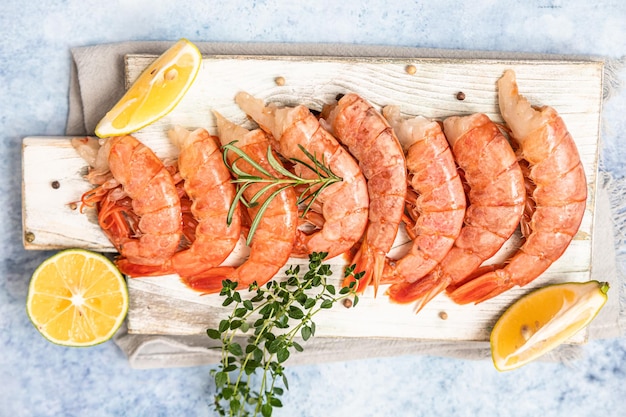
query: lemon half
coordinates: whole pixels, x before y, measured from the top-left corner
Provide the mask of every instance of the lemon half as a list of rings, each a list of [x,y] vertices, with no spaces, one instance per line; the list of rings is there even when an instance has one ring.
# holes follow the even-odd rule
[[[107,341],[113,336],[124,320],[128,309],[128,294],[125,279],[112,262],[102,255],[82,249],[68,249],[55,254],[43,262],[34,272],[31,279],[26,304],[27,313],[32,323],[45,338],[54,343],[67,346],[91,346]]]
[[[534,291],[521,298],[511,305],[499,319],[492,330],[490,339],[493,363],[499,371],[512,370],[528,363],[558,346],[590,323],[607,301],[608,283],[595,281],[580,283],[567,283],[550,285]]]
[[[168,114],[180,101],[193,83],[201,67],[202,57],[200,52],[194,44],[185,39],[181,39],[161,55],[145,69],[124,95],[104,117],[95,128],[96,135],[101,138],[132,133],[150,124]]]

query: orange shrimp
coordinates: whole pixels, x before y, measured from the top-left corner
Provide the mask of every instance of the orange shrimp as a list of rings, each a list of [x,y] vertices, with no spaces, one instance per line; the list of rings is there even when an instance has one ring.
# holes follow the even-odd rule
[[[292,255],[298,257],[306,257],[313,252],[326,252],[329,258],[345,253],[360,239],[367,224],[369,202],[366,181],[354,158],[344,149],[330,133],[320,126],[319,122],[306,106],[289,107],[265,106],[261,99],[257,99],[246,93],[241,92],[236,95],[236,102],[263,130],[273,135],[272,146],[286,158],[306,161],[307,157],[300,146],[325,164],[336,175],[343,180],[329,186],[320,192],[316,200],[316,210],[321,216],[312,216],[319,228],[310,233],[298,230]],[[316,178],[317,174],[302,164],[296,163],[294,167],[296,174],[304,178]]]
[[[363,290],[371,281],[376,291],[382,276],[387,252],[392,248],[404,210],[404,205],[407,192],[407,173],[404,152],[393,130],[382,115],[368,102],[356,94],[350,93],[341,97],[338,102],[324,107],[321,116],[323,125],[354,155],[366,179],[370,201],[368,226],[360,246],[352,261],[356,266],[356,270],[365,272],[359,283],[359,289]]]
[[[531,197],[535,207],[529,225],[530,233],[517,253],[503,265],[471,280],[453,291],[450,296],[457,303],[478,303],[491,298],[517,285],[524,286],[537,277],[562,255],[579,229],[586,206],[587,188],[584,170],[575,144],[562,119],[553,108],[546,106],[536,109],[519,93],[514,72],[508,69],[498,82],[500,110],[503,118],[511,130],[511,138],[519,145],[518,156],[529,164],[529,179],[534,186]]]
[[[188,285],[195,289],[206,293],[219,292],[222,288],[222,280],[228,279],[247,287],[254,283],[260,286],[269,281],[286,263],[292,251],[298,223],[297,200],[294,189],[289,187],[281,190],[270,202],[262,216],[251,241],[249,258],[238,267],[221,266],[199,274],[188,280]],[[222,146],[235,141],[235,145],[274,176],[278,174],[267,161],[267,151],[270,143],[268,135],[260,129],[251,131],[230,122],[216,112],[217,126]],[[263,177],[264,175],[236,155],[229,152],[227,157],[231,164],[236,160],[237,166],[243,171],[252,175]],[[275,192],[275,187],[265,191],[256,205],[247,209],[250,217],[254,218],[269,196]],[[248,200],[267,185],[258,183],[245,188],[244,197]]]
[[[135,264],[159,266],[170,259],[178,247],[182,232],[182,217],[180,201],[173,178],[160,159],[147,147],[132,136],[120,136],[107,139],[104,146],[100,148],[98,159],[107,161],[109,169],[114,181],[108,180],[108,187],[104,187],[105,192],[99,197],[107,197],[107,201],[103,201],[102,208],[98,215],[99,221],[105,233],[116,248],[127,261]],[[117,182],[122,187],[109,192],[113,182]],[[95,192],[91,191],[85,194],[91,195]]]
[[[392,301],[402,303],[418,301],[417,312],[435,296],[449,286],[460,282],[480,266],[482,262],[494,255],[515,230],[521,218],[525,201],[525,188],[523,175],[511,146],[495,124],[484,113],[461,117],[451,117],[444,120],[444,132],[451,145],[457,163],[464,172],[465,180],[469,187],[467,208],[465,213],[464,224],[453,246],[440,263],[427,275],[411,283],[406,282],[392,285],[387,292]]]
[[[397,261],[391,261],[388,257],[383,276],[383,283],[413,282],[429,273],[446,255],[461,231],[466,207],[466,198],[462,183],[449,145],[439,123],[420,116],[407,119],[402,118],[398,106],[388,106],[383,109],[383,114],[393,128],[400,142],[407,153],[406,161],[409,174],[411,187],[407,204],[409,215],[404,217],[407,228],[407,233],[413,241],[409,252]]]
[[[118,266],[123,273],[133,276],[151,276],[177,273],[185,283],[192,276],[221,264],[233,250],[239,239],[241,230],[241,221],[238,208],[234,214],[231,222],[227,225],[227,216],[236,192],[235,187],[231,182],[230,172],[224,164],[218,138],[212,136],[204,129],[189,131],[181,127],[176,127],[169,132],[170,139],[181,149],[178,159],[179,173],[183,181],[185,194],[191,201],[190,211],[193,216],[194,231],[187,234],[193,234],[191,246],[174,254],[169,260],[158,266],[151,267],[132,263],[127,260],[118,261]],[[185,219],[182,224],[187,225],[190,221]]]

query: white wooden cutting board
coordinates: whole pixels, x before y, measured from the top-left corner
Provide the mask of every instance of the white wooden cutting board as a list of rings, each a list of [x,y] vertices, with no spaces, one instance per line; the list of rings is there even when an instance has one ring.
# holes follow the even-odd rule
[[[290,105],[301,103],[318,110],[340,93],[356,92],[377,106],[397,104],[405,114],[441,119],[449,116],[484,112],[496,122],[502,122],[497,107],[496,82],[506,68],[513,68],[517,74],[520,91],[533,103],[551,105],[559,111],[576,141],[587,175],[589,193],[587,208],[580,230],[564,255],[541,277],[524,289],[515,289],[479,305],[457,306],[444,295],[437,296],[416,316],[411,305],[392,305],[383,294],[384,287],[376,298],[371,291],[366,292],[356,308],[348,309],[341,306],[324,312],[316,319],[318,336],[361,338],[373,337],[413,339],[474,341],[488,340],[490,329],[497,318],[511,302],[532,288],[553,282],[589,280],[592,251],[591,241],[595,195],[602,92],[603,63],[597,62],[537,61],[363,59],[248,57],[205,57],[200,73],[193,86],[173,112],[135,135],[163,158],[175,156],[177,151],[167,141],[166,130],[177,124],[188,128],[203,127],[215,134],[215,121],[211,113],[214,108],[234,122],[253,127],[233,101],[234,95],[242,90],[272,102]],[[69,137],[30,137],[23,140],[23,214],[24,246],[28,249],[56,249],[79,247],[113,253],[113,248],[100,230],[92,213],[80,213],[75,204],[90,186],[82,177],[87,167],[71,147]],[[214,327],[229,311],[222,308],[219,295],[202,296],[188,289],[175,276],[129,279],[130,306],[128,317],[129,332],[140,334],[192,335],[204,333],[207,327]],[[127,83],[132,82],[155,57],[130,55],[127,59]],[[516,235],[496,257],[503,258],[517,247]],[[336,264],[334,282],[338,284],[342,261],[336,258],[330,262]],[[585,341],[584,332],[573,338],[573,342]],[[462,90],[465,100],[458,100],[456,96]],[[277,77],[282,77],[284,84],[278,86]],[[406,70],[411,64],[415,70],[413,74]],[[290,263],[307,263],[294,258]]]

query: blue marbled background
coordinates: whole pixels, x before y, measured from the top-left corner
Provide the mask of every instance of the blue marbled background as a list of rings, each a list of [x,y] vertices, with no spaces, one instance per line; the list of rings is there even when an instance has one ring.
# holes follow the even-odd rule
[[[21,246],[20,164],[21,138],[30,135],[63,135],[67,117],[70,47],[128,40],[175,40],[183,36],[196,41],[337,42],[443,48],[599,55],[616,59],[626,56],[626,1],[565,1],[531,0],[514,4],[495,0],[422,2],[397,0],[348,2],[326,1],[165,1],[79,0],[28,2],[5,0],[0,7],[0,136],[0,166],[6,177],[0,184],[4,209],[0,229],[3,250],[0,283],[0,416],[212,416],[210,405],[213,389],[208,367],[152,370],[130,370],[123,353],[111,342],[90,349],[70,349],[52,345],[39,336],[25,314],[24,305],[30,273],[50,252],[25,252]],[[289,372],[291,390],[284,396],[285,407],[275,414],[285,416],[428,416],[432,415],[477,416],[622,416],[626,414],[626,338],[589,342],[583,359],[567,365],[534,363],[512,373],[499,374],[489,361],[467,361],[428,357],[403,357],[290,368]],[[622,89],[604,105],[602,167],[624,182],[626,152],[621,144],[626,127],[626,92]],[[626,70],[619,69],[618,78],[626,81]]]

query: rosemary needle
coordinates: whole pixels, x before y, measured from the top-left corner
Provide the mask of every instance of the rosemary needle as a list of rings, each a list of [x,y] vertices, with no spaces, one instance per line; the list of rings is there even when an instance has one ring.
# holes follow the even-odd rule
[[[305,205],[301,217],[305,216],[321,193],[329,186],[342,180],[326,165],[323,156],[321,161],[300,145],[298,146],[310,162],[292,158],[292,162],[301,164],[316,174],[315,178],[303,178],[289,171],[275,158],[270,145],[267,150],[267,162],[277,174],[271,173],[237,146],[235,141],[223,146],[223,159],[226,166],[236,178],[232,180],[237,186],[237,192],[228,212],[227,221],[230,225],[236,207],[240,203],[247,207],[255,207],[266,193],[273,189],[271,194],[263,201],[253,220],[248,234],[247,243],[249,245],[261,219],[270,203],[280,192],[289,187],[306,186],[297,199],[297,205]],[[244,191],[253,184],[267,184],[248,199],[244,197]],[[241,159],[250,165],[255,170],[260,174],[256,175],[243,171],[237,164]],[[236,153],[237,157],[231,164],[228,160],[228,152]]]

